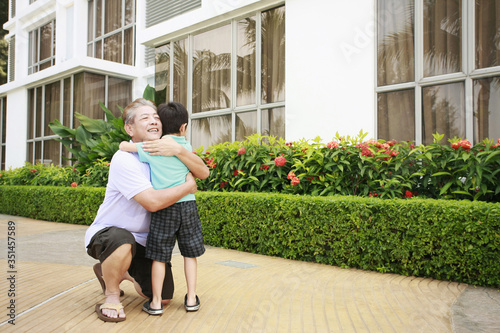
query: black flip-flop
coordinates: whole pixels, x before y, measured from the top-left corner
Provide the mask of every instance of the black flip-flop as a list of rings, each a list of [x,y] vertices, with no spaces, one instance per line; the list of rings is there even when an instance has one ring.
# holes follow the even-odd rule
[[[147,301],[143,304],[142,310],[151,315],[162,315],[163,313],[163,308],[157,309],[155,309],[151,308],[151,300]]]
[[[196,303],[197,304],[188,306],[187,303],[187,293],[185,296],[184,305],[187,312],[194,312],[199,310],[200,306],[200,301],[197,295],[196,296]]]

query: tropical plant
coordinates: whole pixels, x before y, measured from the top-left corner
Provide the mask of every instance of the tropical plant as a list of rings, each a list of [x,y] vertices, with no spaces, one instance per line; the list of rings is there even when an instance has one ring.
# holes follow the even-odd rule
[[[79,113],[75,113],[75,117],[80,121],[80,125],[75,129],[70,128],[63,125],[56,119],[48,125],[52,131],[60,137],[55,139],[63,144],[72,154],[71,161],[76,162],[75,167],[81,174],[85,174],[87,170],[92,167],[97,160],[110,162],[113,155],[119,148],[120,141],[128,141],[130,138],[124,128],[124,124],[121,117],[117,118],[113,114],[105,105],[100,102],[99,103],[105,115],[105,120],[101,119],[92,119]],[[154,89],[148,85],[143,94],[144,98],[154,101]],[[123,112],[123,108],[119,107],[120,111]]]

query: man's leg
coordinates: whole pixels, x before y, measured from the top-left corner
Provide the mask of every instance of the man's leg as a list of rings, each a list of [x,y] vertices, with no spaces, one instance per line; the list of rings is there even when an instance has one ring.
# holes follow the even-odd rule
[[[106,303],[116,304],[120,304],[120,290],[119,285],[126,275],[132,259],[132,245],[127,243],[122,245],[119,247],[103,261],[101,267],[103,276],[106,286],[106,290],[105,294],[106,298]],[[118,317],[123,318],[126,316],[122,308],[117,315],[116,310],[108,309],[103,309],[102,314],[113,319]]]

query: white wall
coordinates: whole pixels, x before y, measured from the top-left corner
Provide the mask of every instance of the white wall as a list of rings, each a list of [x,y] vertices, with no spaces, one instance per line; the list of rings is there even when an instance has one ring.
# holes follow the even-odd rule
[[[342,135],[357,135],[361,129],[373,137],[375,133],[375,78],[374,34],[375,28],[375,6],[373,1],[369,0],[346,1],[342,0],[287,0],[286,5],[286,139],[290,141],[301,139],[312,139],[319,135],[324,143],[330,141],[337,131]]]
[[[10,92],[7,99],[6,129],[6,160],[5,169],[22,167],[25,163],[27,146],[26,142],[27,134],[27,112],[28,108],[27,101],[27,90],[24,88],[20,88]]]

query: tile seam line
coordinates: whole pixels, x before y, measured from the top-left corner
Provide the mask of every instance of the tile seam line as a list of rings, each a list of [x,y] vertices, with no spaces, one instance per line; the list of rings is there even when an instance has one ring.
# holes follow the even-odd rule
[[[88,280],[70,288],[55,295],[36,305],[35,305],[28,309],[16,315],[14,319],[15,320],[22,316],[51,301],[75,289],[81,286],[91,282],[97,280],[97,278],[93,278],[93,279]],[[12,319],[0,323],[0,327],[1,327],[6,324]]]

